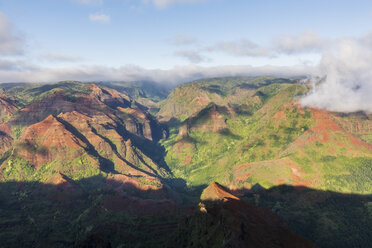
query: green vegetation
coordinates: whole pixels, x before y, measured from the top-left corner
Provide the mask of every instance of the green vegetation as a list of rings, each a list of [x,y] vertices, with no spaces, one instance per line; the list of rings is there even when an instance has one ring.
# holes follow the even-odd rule
[[[213,181],[227,182],[233,172],[234,166],[251,162],[269,160],[277,158],[279,154],[285,150],[288,145],[300,135],[304,133],[313,123],[308,111],[301,113],[296,106],[289,105],[283,108],[284,104],[288,103],[288,100],[297,95],[304,92],[306,89],[298,85],[292,84],[274,84],[256,89],[256,93],[252,94],[252,98],[260,95],[258,103],[253,107],[249,107],[253,114],[247,115],[236,110],[236,114],[228,116],[226,123],[228,129],[215,133],[191,129],[188,139],[180,140],[177,127],[172,128],[168,139],[162,142],[168,152],[166,158],[168,164],[177,176],[184,178],[191,185],[208,184]],[[275,120],[274,115],[280,110],[284,111],[285,119],[281,120]],[[185,163],[188,156],[191,156],[189,163]]]
[[[15,139],[17,139],[21,136],[22,132],[22,126],[18,125],[14,125],[13,127],[12,125],[12,132],[14,136]]]
[[[138,103],[139,103],[147,107],[154,108],[153,110],[158,109],[154,106],[160,101],[166,98],[170,91],[170,88],[165,85],[160,84],[153,82],[140,81],[132,82],[128,82],[119,81],[115,82],[94,82],[98,85],[108,87],[127,94]]]
[[[220,106],[230,106],[230,107],[244,104],[257,90],[259,88],[270,85],[278,85],[287,83],[295,83],[295,80],[280,78],[266,77],[250,78],[233,77],[235,78],[217,78],[201,80],[184,84],[181,85],[174,89],[164,101],[160,103],[161,107],[157,115],[162,120],[167,121],[173,118],[182,122],[191,115],[196,114],[211,102],[212,102]],[[270,91],[276,90],[270,86],[268,92],[264,92],[263,98],[267,98],[270,97]]]
[[[278,186],[267,190],[263,190],[259,192],[249,193],[245,196],[245,200],[257,205],[271,210],[287,221],[291,229],[298,234],[311,240],[320,247],[340,247],[344,248],[353,247],[369,247],[371,240],[372,231],[369,227],[372,219],[370,213],[372,197],[367,195],[345,194],[329,191],[321,191],[305,188],[299,188],[287,186]]]
[[[72,101],[76,100],[76,95],[80,93],[89,93],[88,85],[79,82],[71,81],[64,81],[56,84],[22,84],[20,85],[14,84],[14,87],[5,87],[4,92],[14,98],[16,103],[21,107],[27,106],[57,91],[62,91],[66,92],[66,97]]]
[[[267,208],[283,217],[295,231],[325,247],[346,247],[338,240],[343,240],[351,247],[363,246],[369,235],[368,231],[358,233],[372,218],[372,200],[365,196],[350,195],[357,194],[371,195],[372,189],[372,152],[370,122],[372,117],[366,113],[338,114],[301,107],[296,100],[309,90],[308,86],[300,84],[294,79],[266,77],[250,78],[235,77],[206,79],[180,85],[168,94],[168,88],[147,83],[103,82],[97,83],[124,93],[126,105],[121,108],[106,94],[107,99],[97,103],[97,109],[90,105],[80,108],[79,94],[90,94],[87,84],[76,82],[39,85],[1,85],[5,94],[12,96],[21,109],[3,120],[0,165],[0,207],[7,210],[0,215],[2,238],[9,234],[9,241],[22,246],[17,239],[22,233],[28,233],[24,240],[50,238],[52,246],[72,246],[99,232],[116,247],[130,246],[130,240],[142,240],[137,247],[163,247],[170,234],[178,224],[184,212],[160,215],[154,212],[136,215],[138,211],[162,210],[167,207],[178,209],[183,204],[195,203],[202,187],[215,181],[232,188],[253,190],[246,195],[245,200]],[[39,102],[62,90],[68,105],[50,109],[46,100],[44,114],[33,110],[29,116],[36,118],[29,122],[17,122],[25,108],[33,103]],[[306,200],[297,194],[298,186],[315,189],[306,192]],[[348,221],[354,225],[350,238],[344,238]],[[54,115],[47,124],[40,122],[50,114]],[[149,114],[156,114],[161,124]],[[159,233],[153,231],[159,225]]]
[[[97,236],[104,240],[109,239],[112,247],[133,247],[134,240],[137,247],[164,247],[172,229],[179,222],[180,217],[171,213],[164,215],[138,216],[129,213],[132,209],[128,205],[125,211],[109,211],[102,205],[112,197],[119,197],[119,193],[107,191],[101,188],[88,188],[83,191],[75,187],[73,192],[69,192],[64,189],[48,184],[25,182],[21,185],[14,182],[1,182],[0,187],[1,206],[0,221],[0,237],[3,247],[26,247],[32,245],[44,247],[71,247],[82,245],[92,237]],[[75,181],[77,185],[91,184],[89,181],[99,181],[103,179],[97,176],[88,179]],[[155,226],[159,226],[163,230],[158,230]]]
[[[296,84],[292,81],[289,85],[287,80],[272,81],[266,78],[250,79],[242,84],[242,78],[205,80],[181,85],[172,92],[159,112],[163,116],[180,116],[181,124],[171,124],[169,137],[161,142],[167,150],[166,162],[176,176],[184,179],[190,187],[209,183],[216,181],[235,187],[251,187],[255,184],[259,184],[267,188],[284,183],[305,185],[324,190],[332,190],[340,192],[371,193],[372,189],[370,185],[372,157],[368,145],[359,145],[346,133],[337,129],[332,131],[331,127],[316,125],[334,125],[326,123],[333,121],[346,123],[347,117],[334,115],[329,117],[329,122],[322,123],[321,118],[318,124],[310,109],[304,109],[294,103],[297,97],[307,92],[307,86]],[[201,110],[195,115],[195,99],[203,94],[207,95],[208,101],[212,99],[231,110],[218,112],[226,119],[226,129],[216,132],[212,131],[209,113],[210,104],[200,105]],[[249,90],[239,98],[230,98],[242,85]],[[188,127],[187,137],[178,135],[181,126],[187,123]],[[168,108],[170,103],[176,106],[172,109]],[[368,133],[364,130],[363,137],[367,137]],[[210,128],[201,128],[204,124]],[[355,122],[356,117],[350,121]]]
[[[35,172],[35,169],[25,160],[19,157],[15,157],[7,161],[4,168],[3,169],[2,174],[4,178],[4,181],[33,181],[33,176]]]

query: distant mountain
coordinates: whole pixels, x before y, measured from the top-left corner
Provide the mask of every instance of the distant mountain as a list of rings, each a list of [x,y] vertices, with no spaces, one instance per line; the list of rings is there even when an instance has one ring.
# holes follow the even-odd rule
[[[158,119],[161,121],[177,120],[181,122],[194,114],[196,114],[209,104],[213,102],[218,105],[229,107],[239,106],[245,103],[246,100],[251,97],[258,88],[271,84],[292,83],[296,82],[296,80],[283,78],[265,77],[253,78],[232,77],[234,78],[215,78],[196,81],[188,83],[182,84],[174,89],[165,100],[160,103],[161,108],[157,115]]]
[[[157,102],[166,98],[173,86],[147,81],[137,81],[133,82],[117,81],[112,82],[106,81],[102,82],[94,82],[95,84],[105,86],[116,90],[120,92],[126,92],[130,97],[134,99],[143,98],[147,98]]]
[[[154,82],[143,81],[129,82],[117,81],[115,82],[96,82],[97,85],[111,88],[123,93],[125,93],[138,103],[148,108],[151,112],[156,113],[159,108],[159,102],[167,97],[173,87],[171,85],[161,84]]]

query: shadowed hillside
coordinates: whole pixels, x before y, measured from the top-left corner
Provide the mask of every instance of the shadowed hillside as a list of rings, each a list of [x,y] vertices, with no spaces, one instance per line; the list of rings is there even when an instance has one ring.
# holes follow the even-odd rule
[[[201,203],[193,215],[184,219],[173,241],[183,247],[312,247],[312,245],[297,236],[292,236],[291,231],[309,240],[319,247],[327,247],[331,248],[342,247],[368,247],[372,241],[372,232],[369,226],[372,219],[371,211],[372,195],[345,194],[329,191],[321,191],[303,187],[296,187],[283,185],[267,189],[257,185],[251,190],[230,191],[219,184],[213,183],[206,188],[201,196]],[[240,199],[234,195],[241,195]]]
[[[295,247],[296,242],[305,242],[291,231],[310,240],[321,247],[367,247],[372,242],[370,224],[372,213],[371,207],[372,197],[363,195],[337,193],[329,191],[319,191],[303,187],[281,186],[267,190],[257,187],[258,190],[247,190],[240,200],[225,188],[217,184],[213,184],[207,188],[201,196],[202,204],[196,205],[196,198],[191,203],[189,197],[179,198],[186,192],[175,191],[168,187],[160,189],[140,189],[131,182],[126,182],[114,177],[108,179],[98,176],[74,181],[62,174],[58,174],[46,183],[30,182],[0,182],[0,237],[3,247],[69,247],[99,240],[110,243],[114,247],[122,246],[129,247],[176,247],[213,247],[221,247],[223,240],[230,241],[231,247],[243,247],[244,242],[268,245],[263,247]],[[282,240],[282,246],[275,246],[275,239]],[[197,189],[188,188],[190,192]],[[284,235],[290,235],[287,240]]]
[[[112,248],[120,245],[126,247],[163,247],[169,236],[177,226],[178,218],[188,212],[187,208],[179,205],[180,199],[169,188],[157,189],[139,189],[134,183],[122,181],[118,178],[112,177],[108,180],[99,176],[92,177],[74,181],[62,174],[58,174],[47,183],[29,182],[12,182],[0,183],[0,233],[1,247],[84,247],[84,244],[95,238],[111,244]],[[97,247],[97,239],[92,247]]]
[[[321,247],[369,247],[372,242],[372,232],[370,225],[372,218],[372,195],[346,194],[329,191],[321,191],[301,186],[294,187],[286,185],[274,187],[267,190],[263,189],[249,192],[242,198],[247,201],[270,210],[283,218],[294,232],[313,241]]]

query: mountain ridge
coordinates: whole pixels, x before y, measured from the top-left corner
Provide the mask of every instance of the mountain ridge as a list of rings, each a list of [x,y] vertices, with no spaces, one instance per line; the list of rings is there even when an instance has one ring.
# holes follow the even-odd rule
[[[183,84],[175,88],[166,99],[160,88],[151,95],[148,91],[152,89],[148,84],[142,93],[139,85],[127,92],[129,86],[123,83],[106,83],[86,84],[73,81],[42,85],[6,85],[1,95],[3,116],[0,122],[0,182],[10,186],[14,195],[3,194],[9,203],[16,202],[30,207],[29,217],[40,211],[49,204],[61,204],[59,209],[46,214],[52,219],[61,211],[69,218],[76,218],[65,232],[71,242],[71,234],[81,218],[87,223],[73,242],[88,241],[91,236],[119,244],[125,240],[113,237],[103,226],[120,237],[138,235],[115,227],[138,221],[146,228],[159,228],[162,243],[157,243],[156,230],[151,230],[152,236],[145,243],[156,243],[155,247],[163,247],[178,234],[193,234],[192,238],[183,242],[185,248],[207,241],[220,248],[223,236],[237,246],[245,246],[241,238],[248,233],[236,227],[252,222],[260,226],[270,223],[270,219],[254,219],[248,212],[259,214],[266,211],[268,216],[276,215],[271,235],[274,239],[284,241],[277,234],[283,232],[299,242],[304,239],[292,236],[290,229],[323,247],[340,247],[338,240],[345,240],[346,244],[350,244],[345,235],[344,221],[351,220],[352,215],[368,219],[369,213],[368,195],[371,191],[372,165],[370,117],[368,113],[342,114],[300,106],[299,101],[311,88],[295,79],[266,77],[246,78],[233,77],[207,79]],[[328,192],[367,194],[362,202],[349,204],[355,196],[331,198],[359,208],[343,212],[326,199]],[[297,190],[306,192],[306,207],[290,199],[296,195]],[[261,235],[274,242],[264,231],[262,235],[252,230],[249,239],[259,243]],[[369,240],[365,232],[360,236],[351,230],[357,243],[363,244]],[[332,228],[331,242],[321,236],[323,228]],[[12,212],[9,216],[0,216],[11,224],[19,212]],[[198,219],[207,224],[218,234],[194,223]],[[319,220],[312,222],[306,215],[313,210]],[[11,229],[18,225],[3,226],[5,232],[22,233]],[[330,216],[328,209],[336,209],[342,216]],[[85,210],[93,217],[96,211],[98,219],[85,219]],[[356,230],[362,230],[365,220],[359,224],[353,222]],[[83,198],[77,206],[72,207],[78,196]],[[255,206],[267,208],[267,210],[257,210]],[[290,227],[282,225],[281,217]],[[61,222],[52,224],[58,229]],[[307,228],[305,233],[298,222]],[[40,193],[33,185],[43,189]],[[231,216],[232,223],[227,220],[226,216]],[[36,199],[43,199],[39,206]],[[339,225],[343,232],[336,231]],[[83,195],[89,192],[89,198]]]

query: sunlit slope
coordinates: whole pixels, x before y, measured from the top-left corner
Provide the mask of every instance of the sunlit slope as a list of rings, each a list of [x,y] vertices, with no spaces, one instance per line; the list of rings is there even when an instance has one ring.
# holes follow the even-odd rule
[[[163,150],[155,143],[165,135],[165,131],[150,114],[135,103],[128,95],[109,88],[98,87],[94,84],[84,84],[76,82],[64,82],[58,84],[26,87],[17,89],[16,87],[9,89],[7,93],[20,107],[9,111],[9,116],[0,123],[0,138],[4,141],[1,148],[0,165],[0,181],[25,181],[50,182],[62,175],[72,180],[79,180],[94,176],[100,176],[141,187],[162,187],[161,179],[169,176],[170,173],[163,160]]]
[[[294,83],[296,80],[281,78],[267,77],[249,78],[234,77],[230,78],[218,78],[206,79],[183,84],[173,90],[164,101],[160,102],[161,109],[157,114],[158,119],[161,121],[184,121],[190,116],[199,112],[211,102],[221,106],[238,106],[246,102],[256,92],[257,88],[274,83]]]
[[[370,132],[367,128],[353,129],[353,133],[345,128],[349,126],[356,126],[361,114],[349,115],[342,115],[309,108],[302,108],[298,103],[298,98],[307,92],[308,86],[291,81],[287,83],[278,83],[274,81],[261,87],[247,84],[248,91],[241,95],[238,102],[237,98],[233,97],[231,91],[223,91],[217,94],[223,101],[205,104],[197,113],[187,110],[175,109],[176,113],[188,114],[180,124],[174,124],[170,129],[170,136],[168,140],[162,141],[167,150],[166,161],[176,176],[184,178],[190,185],[207,184],[215,180],[234,188],[244,187],[249,188],[256,184],[266,187],[282,184],[303,185],[320,189],[328,189],[343,192],[349,192],[370,193],[372,189],[371,185],[372,169],[372,147],[369,143]],[[171,95],[176,93],[180,95],[201,91],[198,95],[207,94],[202,82],[199,84],[186,84],[173,91]],[[363,115],[363,121],[358,126],[366,126],[370,121],[368,115]],[[187,98],[187,102],[180,105],[185,106],[193,105],[193,98]],[[236,88],[239,82],[232,82]]]

